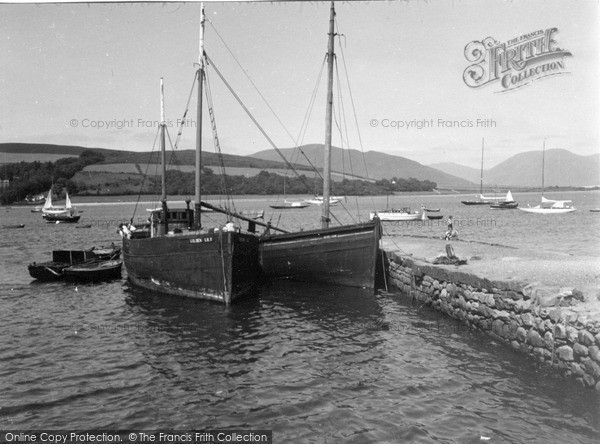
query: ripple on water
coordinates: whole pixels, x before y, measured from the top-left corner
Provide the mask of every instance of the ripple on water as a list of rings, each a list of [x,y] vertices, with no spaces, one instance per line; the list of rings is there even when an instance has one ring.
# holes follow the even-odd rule
[[[6,339],[0,345],[0,428],[167,428],[203,429],[228,427],[273,429],[279,442],[479,442],[481,436],[490,436],[492,442],[597,442],[600,410],[598,395],[555,376],[504,346],[491,344],[488,338],[463,329],[429,309],[359,290],[279,283],[261,290],[259,297],[228,308],[210,303],[162,296],[132,289],[121,281],[103,285],[33,284],[26,271],[27,261],[45,259],[53,244],[44,237],[37,246],[27,242],[14,251],[6,240],[0,241],[0,258],[7,263],[0,286],[0,336]],[[108,208],[89,208],[101,212],[93,217],[118,217]],[[67,245],[74,245],[67,230],[54,232]]]

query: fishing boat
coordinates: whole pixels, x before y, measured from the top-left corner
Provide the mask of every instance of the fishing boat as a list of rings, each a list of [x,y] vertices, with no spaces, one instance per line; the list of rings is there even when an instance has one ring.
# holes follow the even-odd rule
[[[545,185],[544,181],[545,177],[545,151],[546,141],[544,140],[542,155],[542,183],[541,200],[540,204],[534,207],[519,207],[518,209],[527,213],[542,214],[562,214],[577,211],[572,205],[572,200],[552,200],[544,197],[544,191]]]
[[[28,271],[33,278],[43,281],[56,280],[62,279],[64,270],[70,266],[91,261],[97,261],[114,260],[119,258],[121,253],[120,247],[111,247],[107,248],[80,250],[56,250],[52,251],[52,260],[40,263],[34,262],[28,265]]]
[[[370,218],[373,219],[377,216],[382,222],[391,221],[410,221],[425,220],[426,216],[425,212],[421,211],[413,211],[408,207],[404,207],[399,209],[392,208],[373,212],[370,213]]]
[[[121,270],[123,261],[120,259],[116,259],[112,260],[91,261],[69,266],[63,270],[63,275],[65,279],[69,281],[86,282],[109,281],[107,280],[121,279]]]
[[[52,190],[49,190],[48,196],[42,209],[42,218],[50,223],[74,223],[78,222],[81,216],[77,214],[76,208],[72,206],[68,193],[66,194],[65,207],[54,206],[52,200]]]
[[[25,224],[16,224],[12,225],[3,225],[2,228],[7,229],[17,229],[24,228],[25,226]]]
[[[331,197],[331,157],[333,88],[335,17],[334,3],[332,0],[330,10],[327,55],[327,85],[323,180],[323,195],[313,200],[321,207],[321,228],[278,234],[265,234],[260,239],[260,264],[265,277],[269,279],[285,278],[298,281],[313,282],[355,287],[375,288],[376,263],[380,253],[379,242],[381,235],[381,227],[379,217],[367,222],[330,227],[331,218],[330,207],[336,199]]]
[[[204,7],[202,4],[200,22],[200,48],[194,84],[197,89],[197,108],[194,209],[188,207],[178,213],[183,216],[183,222],[178,227],[171,224],[166,192],[166,162],[165,145],[166,123],[164,113],[164,103],[163,82],[161,78],[161,118],[159,127],[161,154],[162,181],[161,208],[151,212],[149,230],[138,230],[130,224],[119,227],[123,238],[123,256],[128,278],[132,285],[170,295],[213,300],[227,305],[251,293],[256,285],[259,274],[258,253],[258,239],[255,234],[242,231],[230,221],[224,226],[206,228],[201,225],[201,207],[216,208],[201,201],[201,171],[203,90],[205,86],[205,69],[207,56],[204,50]],[[216,140],[216,127],[212,118],[211,100],[208,104],[213,133]],[[240,216],[241,220],[251,220],[253,227],[260,222]],[[227,211],[228,217],[237,217],[234,212]]]
[[[483,137],[482,139],[482,154],[481,158],[480,181],[480,193],[476,196],[476,200],[467,200],[461,201],[462,204],[467,205],[488,205],[496,202],[502,199],[501,197],[491,196],[483,196],[483,183],[484,161],[484,148],[485,142]]]
[[[490,204],[490,208],[493,209],[516,209],[518,206],[518,202],[514,201],[512,194],[509,189],[506,195],[504,201],[498,201],[494,203]]]

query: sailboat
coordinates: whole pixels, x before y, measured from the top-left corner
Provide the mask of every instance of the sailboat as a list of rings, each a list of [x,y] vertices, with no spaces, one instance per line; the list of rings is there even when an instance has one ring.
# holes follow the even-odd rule
[[[284,174],[284,200],[282,203],[278,203],[270,205],[271,208],[276,209],[300,209],[305,208],[309,206],[309,204],[301,201],[289,201],[285,198],[286,194],[286,177]]]
[[[460,201],[463,205],[488,205],[502,199],[498,197],[484,196],[483,193],[483,176],[484,144],[485,142],[483,137],[482,139],[482,154],[481,159],[480,182],[480,192],[478,196],[476,196],[477,200]]]
[[[52,189],[50,189],[44,205],[42,208],[42,218],[50,223],[74,223],[78,222],[81,216],[77,214],[76,208],[72,206],[68,193],[66,195],[66,199],[65,206],[63,207],[54,206],[52,200]]]
[[[227,211],[229,222],[224,226],[207,229],[201,225],[201,207],[227,212],[201,201],[201,185],[200,181],[202,141],[202,97],[205,78],[206,55],[204,51],[204,8],[202,4],[200,22],[200,47],[197,70],[195,76],[198,90],[197,111],[195,178],[195,196],[194,209],[187,208],[182,210],[168,209],[166,191],[165,140],[166,124],[164,113],[163,83],[161,78],[161,113],[160,134],[162,177],[162,207],[150,211],[150,230],[137,230],[131,224],[121,226],[124,262],[129,281],[136,286],[170,295],[213,300],[227,305],[251,293],[256,286],[259,273],[257,236],[250,232],[244,232],[229,219],[238,215]],[[249,228],[261,223],[239,215],[239,219],[250,221]]]
[[[514,201],[514,199],[510,190],[507,193],[504,201],[498,201],[490,205],[491,210],[492,209],[516,209],[518,206],[518,202]]]
[[[335,9],[332,0],[330,11],[327,58],[327,73],[326,122],[324,152],[323,189],[321,219],[321,228],[280,234],[266,234],[261,237],[259,252],[261,268],[266,278],[271,279],[286,278],[291,280],[339,285],[353,287],[375,288],[376,265],[379,252],[379,242],[381,235],[381,226],[379,218],[363,223],[330,227],[331,151],[332,129],[334,47],[334,32]]]
[[[569,213],[577,210],[572,205],[572,200],[552,200],[544,197],[545,158],[545,151],[546,141],[544,140],[542,156],[542,180],[541,203],[534,207],[521,207],[518,209],[528,213],[549,214],[558,214]]]

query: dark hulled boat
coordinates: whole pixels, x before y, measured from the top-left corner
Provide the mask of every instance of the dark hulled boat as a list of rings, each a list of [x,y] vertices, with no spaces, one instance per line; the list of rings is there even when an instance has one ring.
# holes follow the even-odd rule
[[[334,27],[335,11],[333,2],[331,2],[328,39],[328,75],[324,156],[323,192],[321,221],[322,225],[319,229],[280,234],[268,234],[260,237],[260,261],[262,270],[266,278],[286,278],[294,280],[358,287],[375,288],[375,277],[381,231],[379,217],[364,223],[335,227],[330,227],[330,207],[332,116],[333,90],[334,42],[335,31]]]
[[[518,208],[518,202],[513,201],[511,202],[499,202],[491,204],[490,205],[490,209],[514,209]]]
[[[93,282],[113,280],[121,278],[121,270],[123,261],[120,259],[113,259],[115,260],[97,261],[93,261],[70,266],[63,271],[63,274],[66,280],[70,281],[85,282]]]
[[[372,221],[367,223],[289,233],[262,236],[260,242],[260,261],[264,274],[269,278],[283,278],[300,281],[322,283],[356,287],[374,288],[380,233],[380,224]]]
[[[161,78],[161,115],[160,134],[162,174],[162,208],[152,211],[149,230],[132,231],[126,226],[122,228],[124,261],[128,279],[133,285],[171,295],[215,300],[227,304],[248,294],[255,286],[259,277],[258,254],[258,239],[253,233],[245,233],[228,223],[225,228],[205,229],[201,224],[200,175],[201,165],[202,115],[202,97],[205,63],[205,55],[203,45],[204,23],[204,9],[202,5],[201,16],[200,52],[196,77],[198,99],[196,135],[195,209],[178,210],[180,226],[175,226],[172,216],[174,211],[167,207],[166,192],[165,134],[166,126],[164,115],[164,98]]]
[[[128,277],[132,284],[151,290],[173,295],[216,300],[227,304],[250,293],[254,288],[259,274],[258,261],[258,241],[255,236],[236,232],[225,232],[220,230],[212,233],[204,233],[136,239],[125,239],[123,244],[124,256]]]
[[[52,204],[52,188],[48,194],[44,207],[42,209],[42,216],[45,221],[49,223],[76,223],[80,220],[81,216],[77,214],[77,210],[72,205],[68,193],[66,195],[66,202],[64,207],[57,207]]]
[[[28,265],[28,271],[33,278],[44,281],[58,280],[64,277],[63,273],[65,269],[71,266],[92,261],[112,260],[120,258],[121,250],[119,246],[115,248],[103,249],[75,250],[54,250],[52,253],[52,260],[40,263],[34,262]]]
[[[467,200],[461,201],[462,204],[467,205],[488,205],[498,202],[499,198],[487,196],[483,196],[483,183],[484,161],[484,148],[485,142],[482,138],[482,152],[481,159],[480,182],[480,192],[478,196],[476,196],[476,200]]]

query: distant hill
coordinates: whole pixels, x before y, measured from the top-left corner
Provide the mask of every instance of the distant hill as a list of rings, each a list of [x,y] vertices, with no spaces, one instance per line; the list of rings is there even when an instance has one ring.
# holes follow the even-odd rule
[[[441,163],[437,163],[428,165],[428,166],[449,174],[477,184],[480,182],[480,169],[465,166],[452,162],[445,162]]]
[[[159,157],[158,152],[138,152],[91,147],[44,144],[18,143],[0,143],[0,153],[11,153],[11,162],[20,161],[31,162],[37,160],[46,162],[48,155],[63,155],[67,157],[77,156],[87,149],[101,152],[105,158],[104,164],[122,164],[126,163],[137,164],[159,163]],[[285,168],[284,163],[279,161],[264,161],[245,156],[223,154],[223,159],[225,166],[238,167],[242,168],[277,169]],[[182,150],[176,152],[175,157],[179,165],[195,165],[195,150]],[[217,154],[209,152],[202,152],[202,162],[204,166],[216,166],[220,164]],[[167,151],[167,160],[171,159],[171,152]],[[2,155],[0,155],[0,163],[2,163]]]
[[[332,146],[332,170],[338,173],[345,172],[357,176],[375,179],[407,178],[412,177],[419,180],[428,180],[436,182],[439,187],[459,188],[463,187],[472,188],[474,184],[467,180],[462,179],[403,157],[386,154],[374,151],[363,153],[357,150],[344,150]],[[323,169],[323,144],[311,144],[300,147],[312,164],[319,169]],[[300,154],[296,148],[279,149],[293,164],[308,165],[306,158]],[[250,157],[272,161],[280,157],[274,150],[265,150],[251,155]]]
[[[600,184],[600,154],[581,156],[564,149],[547,149],[545,153],[545,186],[587,186]],[[542,174],[542,150],[520,153],[512,157],[492,168],[484,173],[484,182],[490,184],[536,187],[541,186]]]
[[[581,156],[564,149],[547,149],[545,155],[545,186],[591,186],[600,184],[600,154]],[[484,170],[484,187],[503,186],[541,187],[542,176],[542,150],[521,153],[513,156],[492,168]],[[480,175],[479,169],[469,167],[449,162],[429,165],[440,170],[478,183]]]

